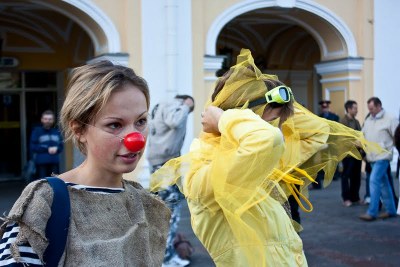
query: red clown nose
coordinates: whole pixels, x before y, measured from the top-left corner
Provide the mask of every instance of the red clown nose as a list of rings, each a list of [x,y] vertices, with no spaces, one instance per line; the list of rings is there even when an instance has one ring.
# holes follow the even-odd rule
[[[132,152],[137,152],[141,150],[145,145],[145,139],[143,135],[141,133],[137,132],[133,132],[128,134],[127,134],[124,139],[124,144],[127,149]]]

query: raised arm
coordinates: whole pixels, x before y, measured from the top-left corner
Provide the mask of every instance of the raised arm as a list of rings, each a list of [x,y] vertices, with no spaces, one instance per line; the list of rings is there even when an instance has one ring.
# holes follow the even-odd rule
[[[223,112],[218,119],[218,130],[221,135],[219,146],[214,155],[210,169],[210,173],[218,173],[218,177],[212,177],[214,185],[218,185],[218,188],[228,192],[232,192],[238,189],[248,189],[253,190],[262,183],[262,182],[277,164],[284,150],[283,137],[279,129],[266,122],[250,110],[228,110]]]

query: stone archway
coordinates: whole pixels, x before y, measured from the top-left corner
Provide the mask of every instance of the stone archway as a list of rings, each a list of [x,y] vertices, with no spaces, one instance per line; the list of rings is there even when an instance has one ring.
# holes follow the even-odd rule
[[[318,112],[317,104],[321,98],[334,99],[336,112],[343,114],[343,104],[348,98],[352,98],[353,92],[362,86],[361,80],[364,61],[358,57],[357,45],[354,35],[346,24],[337,14],[315,2],[310,0],[270,0],[266,1],[256,0],[250,0],[238,3],[224,10],[212,23],[207,33],[204,66],[205,76],[204,81],[210,85],[210,81],[215,80],[215,73],[221,66],[223,60],[217,53],[217,43],[224,28],[234,20],[248,14],[253,14],[260,10],[264,10],[267,14],[286,21],[303,29],[309,34],[319,47],[320,56],[307,71],[286,71],[282,72],[278,69],[271,69],[281,77],[289,77],[289,83],[298,90],[297,94],[302,102],[311,110]],[[275,57],[280,55],[275,53]],[[218,68],[212,68],[218,65]]]
[[[59,2],[50,3],[38,2],[38,4],[46,6],[68,17],[74,21],[84,29],[90,37],[94,45],[96,56],[104,54],[112,54],[121,52],[121,41],[119,32],[109,17],[101,9],[91,2],[76,0],[63,0]],[[87,16],[84,16],[78,13],[81,12]]]
[[[321,25],[294,17],[286,17],[286,18],[294,21],[309,31],[313,36],[319,45],[322,52],[322,59],[350,57],[358,57],[356,42],[353,34],[343,20],[331,11],[312,1],[308,0],[299,0],[295,1],[291,0],[250,0],[248,1],[241,2],[225,10],[215,19],[207,33],[206,42],[206,55],[211,56],[215,56],[216,52],[215,48],[219,33],[228,22],[240,15],[253,10],[272,7],[295,8],[311,13],[318,17],[322,23],[329,26],[331,31],[335,31],[339,34],[335,34],[337,40],[331,40],[327,41],[318,29]],[[341,53],[334,49],[330,49],[330,47],[342,47],[345,53]]]

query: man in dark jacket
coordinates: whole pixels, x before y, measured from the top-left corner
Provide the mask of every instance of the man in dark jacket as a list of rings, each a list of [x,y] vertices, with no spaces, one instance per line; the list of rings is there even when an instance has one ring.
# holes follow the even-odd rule
[[[340,117],[336,114],[331,112],[330,109],[330,105],[331,101],[327,100],[323,100],[319,102],[321,112],[318,115],[323,118],[334,121],[339,122]],[[320,171],[317,176],[316,179],[317,183],[313,183],[312,186],[313,189],[321,189],[322,187],[322,182],[324,178],[324,174],[325,175],[323,171]],[[333,177],[333,180],[338,180],[338,179],[340,175],[338,170],[337,168]]]
[[[59,130],[53,127],[55,122],[55,115],[51,110],[47,110],[42,113],[41,120],[42,127],[36,127],[32,132],[30,140],[30,149],[36,165],[36,177],[41,178],[49,176],[54,173],[55,174],[59,174],[59,165],[60,159],[59,155],[63,149],[63,142],[62,137]]]
[[[334,121],[339,122],[339,116],[336,114],[331,112],[330,109],[330,105],[331,101],[327,100],[322,100],[324,101],[320,101],[319,104],[321,108],[321,112],[319,115],[319,116],[324,118],[330,120]]]
[[[360,203],[359,192],[361,181],[361,160],[348,156],[342,160],[343,166],[343,170],[341,180],[342,191],[343,205],[347,207]],[[340,120],[341,123],[348,127],[361,132],[361,126],[359,122],[356,118],[358,111],[358,106],[356,102],[352,100],[348,100],[344,105],[346,112],[345,116]]]

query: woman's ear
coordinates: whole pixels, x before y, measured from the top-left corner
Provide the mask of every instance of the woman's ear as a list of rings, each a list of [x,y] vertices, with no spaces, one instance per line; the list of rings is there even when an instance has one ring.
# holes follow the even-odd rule
[[[84,133],[84,128],[82,124],[76,121],[71,121],[69,124],[69,125],[72,130],[74,134],[74,138],[79,142],[83,143],[86,142],[85,136]]]

